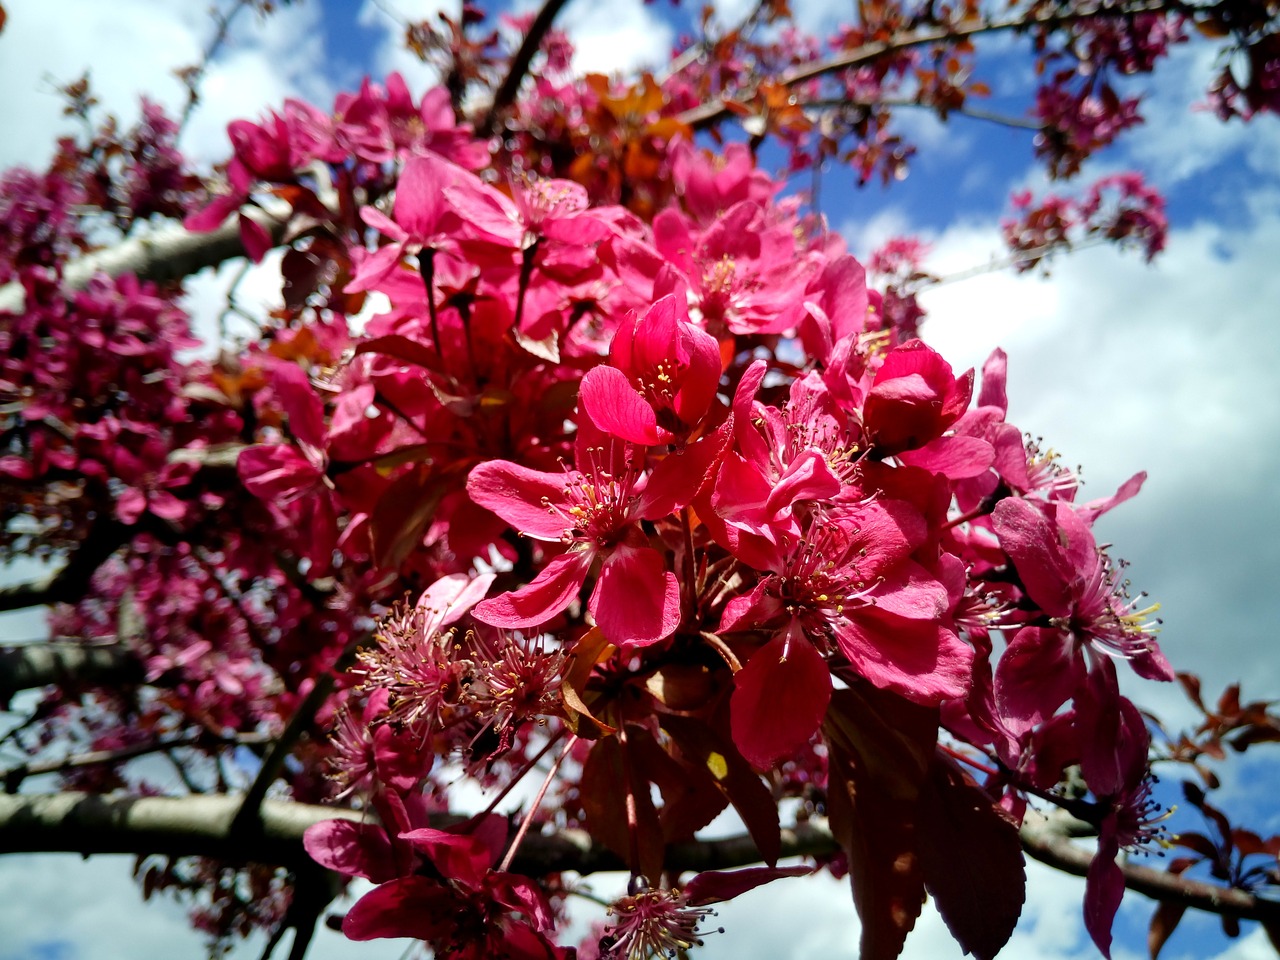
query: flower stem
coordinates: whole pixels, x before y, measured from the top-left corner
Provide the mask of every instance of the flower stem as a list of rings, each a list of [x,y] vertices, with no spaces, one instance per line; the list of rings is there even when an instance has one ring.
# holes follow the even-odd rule
[[[510,779],[507,783],[490,802],[482,812],[472,819],[478,821],[492,813],[496,807],[510,792],[536,765],[542,758],[560,739],[566,728],[562,728],[549,738],[547,742],[533,757],[529,759],[519,773]]]
[[[566,743],[545,778],[526,815],[523,819],[517,833],[498,867],[498,872],[506,872],[518,848],[526,835],[531,824],[544,797],[560,766],[578,740],[576,733]]]

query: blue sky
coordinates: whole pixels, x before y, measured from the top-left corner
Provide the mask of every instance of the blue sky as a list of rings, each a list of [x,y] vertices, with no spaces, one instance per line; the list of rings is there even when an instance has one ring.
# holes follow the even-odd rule
[[[1177,667],[1201,673],[1210,696],[1240,677],[1249,697],[1280,696],[1275,626],[1280,620],[1280,511],[1273,493],[1280,470],[1280,123],[1266,117],[1248,128],[1189,110],[1211,75],[1212,52],[1194,43],[1178,50],[1150,87],[1149,124],[1091,162],[1081,179],[1135,166],[1166,193],[1173,227],[1167,252],[1151,267],[1137,255],[1096,248],[1056,262],[1049,277],[997,273],[938,288],[925,296],[932,315],[923,332],[958,369],[980,364],[996,344],[1010,352],[1010,419],[1084,467],[1088,496],[1103,496],[1140,468],[1151,474],[1144,494],[1102,520],[1099,535],[1129,560],[1135,585],[1163,603],[1164,648]],[[154,0],[5,1],[10,23],[0,36],[1,166],[43,163],[63,122],[49,77],[66,82],[88,67],[103,103],[127,120],[141,91],[176,108],[183,93],[168,71],[195,60],[210,31],[204,5]],[[984,262],[1000,249],[998,224],[1011,188],[1044,188],[1028,134],[958,117],[946,126],[917,116],[904,121],[921,148],[905,184],[857,189],[851,176],[833,170],[823,179],[824,212],[860,255],[897,232],[921,233],[935,248],[929,267],[944,275]],[[418,91],[431,82],[427,70],[398,48],[399,26],[367,0],[306,0],[259,24],[246,16],[206,79],[205,100],[185,135],[184,147],[205,164],[226,156],[225,124],[298,95],[328,108],[336,90],[354,88],[363,74],[402,69]],[[24,857],[0,858],[0,960],[199,955],[198,941],[174,903],[141,904],[126,858]],[[726,934],[709,938],[706,957],[854,957],[857,923],[843,884],[816,879],[764,887],[720,911]],[[637,67],[662,57],[682,28],[666,3],[574,1],[562,18],[581,47],[581,68]],[[1081,883],[1032,865],[1028,909],[1004,956],[1053,960],[1094,956],[1080,922]],[[1280,832],[1275,753],[1261,751],[1226,769],[1219,803],[1262,833]],[[1164,956],[1237,960],[1274,955],[1258,931],[1233,944],[1221,937],[1212,918],[1188,918]],[[998,94],[992,108],[1019,114],[1016,91],[1028,88],[1029,62],[1012,38],[1003,38],[981,72]],[[1144,957],[1149,902],[1131,895],[1118,920],[1118,958]],[[908,958],[960,956],[937,915],[927,910],[906,948]],[[194,277],[188,305],[198,320],[213,316],[231,270]],[[323,933],[315,957],[398,957],[402,944],[352,944]],[[1129,694],[1175,721],[1191,719],[1178,691],[1134,682]],[[825,0],[792,0],[797,14],[810,25],[830,25],[849,4]],[[280,281],[259,270],[239,299],[277,302]],[[410,20],[429,16],[437,5],[414,0],[382,0]],[[39,625],[8,619],[3,629],[21,637]],[[1172,825],[1199,830],[1198,817],[1183,810]],[[733,0],[725,15],[732,21],[747,0]],[[260,940],[235,955],[257,957]]]

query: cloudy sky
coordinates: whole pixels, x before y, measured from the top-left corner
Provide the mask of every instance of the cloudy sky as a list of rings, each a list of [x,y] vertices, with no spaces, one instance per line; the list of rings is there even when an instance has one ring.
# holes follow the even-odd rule
[[[1222,126],[1206,112],[1191,112],[1212,68],[1212,53],[1193,45],[1179,50],[1152,90],[1147,125],[1091,164],[1087,176],[1136,166],[1169,196],[1173,228],[1166,253],[1149,266],[1137,255],[1096,248],[1056,262],[1049,277],[992,273],[929,292],[926,335],[958,369],[979,365],[996,344],[1010,353],[1010,419],[1083,467],[1089,497],[1103,496],[1138,469],[1151,475],[1143,494],[1100,522],[1100,537],[1129,562],[1134,585],[1162,603],[1164,649],[1177,667],[1201,674],[1209,693],[1243,677],[1247,697],[1280,696],[1280,663],[1274,639],[1280,604],[1272,579],[1280,567],[1280,512],[1274,496],[1280,465],[1280,123]],[[53,87],[87,69],[102,102],[128,122],[142,92],[176,110],[184,97],[171,69],[196,61],[211,32],[204,3],[151,0],[4,0],[10,21],[0,38],[1,166],[43,164],[56,134],[67,131]],[[413,20],[430,14],[433,4],[408,0],[306,0],[260,23],[245,16],[205,80],[202,103],[184,137],[184,149],[206,164],[226,156],[225,124],[297,95],[324,106],[365,74],[402,69],[417,89],[430,82],[426,71],[397,47],[400,29],[384,9]],[[998,220],[1012,187],[1042,187],[1027,134],[960,119],[945,127],[922,118],[909,125],[922,150],[908,181],[889,190],[857,188],[834,172],[824,182],[824,211],[859,254],[893,233],[919,233],[932,244],[931,270],[945,275],[983,263],[999,250]],[[200,956],[199,942],[175,903],[142,904],[125,858],[22,857],[0,859],[0,960]],[[844,885],[816,879],[765,887],[724,908],[718,920],[728,932],[708,938],[706,957],[854,957],[858,930]],[[661,62],[679,31],[666,4],[574,2],[562,17],[581,47],[577,65],[584,70],[631,68]],[[1006,957],[1058,959],[1094,956],[1079,919],[1081,883],[1032,865],[1028,907]],[[1278,783],[1262,753],[1227,770],[1221,800],[1263,835],[1280,831],[1280,807],[1259,799]],[[1220,937],[1208,918],[1191,918],[1166,949],[1166,957],[1274,957],[1258,930],[1233,943]],[[1028,82],[1029,64],[1005,41],[988,81],[1005,107]],[[1133,895],[1120,913],[1118,957],[1143,957],[1149,903]],[[927,911],[906,947],[910,958],[959,956],[937,915]],[[315,957],[397,958],[403,944],[351,944],[323,933]],[[1130,695],[1173,721],[1191,718],[1176,689],[1133,683]],[[226,270],[193,281],[191,310],[209,317],[229,274]],[[792,1],[807,24],[832,24],[848,3]],[[264,275],[248,292],[268,304],[279,294]],[[257,957],[261,940],[236,952],[236,957]],[[1196,830],[1194,817],[1174,822]]]

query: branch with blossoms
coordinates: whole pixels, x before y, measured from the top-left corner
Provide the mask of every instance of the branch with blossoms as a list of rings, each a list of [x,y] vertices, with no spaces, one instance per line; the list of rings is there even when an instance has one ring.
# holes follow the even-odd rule
[[[1077,477],[1008,422],[1005,354],[962,374],[917,337],[919,315],[868,283],[863,265],[739,144],[711,154],[692,141],[696,105],[739,97],[753,133],[821,157],[801,102],[828,79],[868,104],[926,88],[939,110],[962,110],[971,50],[946,44],[993,26],[975,11],[884,10],[839,34],[843,73],[823,66],[816,37],[758,41],[742,30],[660,79],[569,78],[552,4],[520,49],[555,46],[523,88],[517,52],[500,142],[488,143],[455,113],[460,84],[486,82],[478,13],[450,22],[454,85],[415,95],[400,75],[340,96],[329,111],[298,101],[228,128],[233,152],[212,195],[168,189],[187,182],[167,149],[102,165],[109,144],[68,145],[64,168],[5,179],[0,281],[17,284],[24,309],[0,311],[2,556],[68,556],[85,568],[50,620],[55,634],[118,643],[136,672],[118,682],[46,688],[8,743],[35,765],[55,739],[123,761],[61,771],[132,798],[14,798],[12,822],[49,842],[220,857],[251,840],[295,871],[326,869],[374,884],[342,920],[351,939],[408,935],[449,956],[571,956],[557,929],[566,871],[620,867],[629,877],[607,920],[576,949],[584,956],[633,956],[689,949],[715,902],[818,868],[849,879],[867,959],[898,956],[927,893],[966,952],[994,957],[1009,939],[1025,898],[1024,847],[1085,873],[1084,921],[1105,954],[1121,896],[1135,874],[1117,858],[1168,842],[1150,782],[1151,729],[1120,689],[1121,668],[1153,682],[1175,678],[1157,643],[1155,605],[1129,595],[1121,564],[1093,536],[1094,521],[1140,491],[1141,473],[1110,496],[1084,500]],[[80,200],[112,210],[125,195],[221,240],[189,249],[188,267],[238,248],[256,260],[283,240],[281,302],[255,343],[207,362],[181,357],[192,342],[173,287],[143,280],[92,247]],[[1122,73],[1148,70],[1180,34],[1144,6],[1120,29],[1111,7],[1026,13],[1045,57]],[[148,885],[209,885],[216,931],[305,924],[316,891],[288,906],[280,874],[205,860],[185,871],[142,872]],[[1046,121],[1098,100],[1065,141],[1042,145],[1059,173],[1132,122],[1133,110],[1065,67],[1040,97]],[[1239,907],[1262,882],[1249,836],[1186,840]],[[192,798],[136,798],[157,788],[132,752],[176,736],[213,745],[176,765]],[[1130,237],[1155,235],[1154,201],[1130,180],[1115,211],[1096,193],[1070,215],[1081,223],[1110,218]],[[843,131],[861,175],[906,151],[869,115]],[[1030,834],[1051,807],[1082,820],[1099,840],[1091,860]],[[704,828],[732,808],[745,838],[707,842]],[[230,743],[271,743],[259,764],[237,765]],[[450,811],[460,782],[480,788],[480,810]],[[916,270],[902,246],[870,265],[884,272]],[[167,142],[173,131],[152,112],[137,143]],[[1211,897],[1177,875],[1162,888],[1170,899]],[[957,62],[915,57],[933,30]],[[376,296],[387,306],[355,334],[346,323]],[[1038,251],[1054,223],[1037,221],[1019,232]],[[234,471],[202,467],[234,450]],[[793,853],[813,863],[778,868]]]
[[[114,853],[184,856],[212,855],[231,861],[303,866],[311,862],[303,846],[304,833],[312,826],[333,820],[337,812],[359,824],[361,816],[322,806],[268,800],[262,809],[262,834],[271,839],[265,847],[261,837],[235,837],[229,826],[240,806],[240,797],[133,798],[91,803],[83,794],[29,794],[0,798],[0,836],[7,852],[74,852],[88,855]],[[1273,921],[1279,919],[1274,901],[1219,886],[1192,881],[1134,864],[1123,864],[1126,887],[1154,899],[1212,913],[1233,915],[1242,920]],[[520,871],[537,876],[569,870],[584,875],[620,868],[621,860],[611,851],[593,845],[588,834],[569,830],[556,834],[536,834],[514,864]],[[673,862],[686,871],[727,870],[760,864],[761,856],[748,834],[682,846],[673,853]],[[1085,877],[1092,858],[1088,850],[1073,844],[1048,821],[1043,824],[1025,823],[1020,834],[1027,854],[1056,868]],[[784,829],[780,838],[783,857],[824,857],[837,852],[837,843],[819,821]],[[464,822],[464,816],[441,814],[431,821],[442,826]]]

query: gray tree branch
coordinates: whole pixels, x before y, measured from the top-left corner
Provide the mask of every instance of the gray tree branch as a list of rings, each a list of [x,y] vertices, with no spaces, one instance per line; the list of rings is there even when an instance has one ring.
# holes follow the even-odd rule
[[[0,852],[52,852],[199,855],[234,862],[257,862],[304,869],[311,864],[301,844],[303,832],[314,823],[336,818],[360,821],[370,815],[345,809],[272,800],[262,802],[252,830],[232,829],[243,798],[235,795],[201,795],[176,798],[142,797],[109,798],[84,793],[0,796]],[[1126,863],[1122,867],[1127,888],[1160,901],[1179,903],[1194,909],[1252,920],[1280,920],[1280,902]],[[534,876],[569,870],[584,874],[625,868],[621,858],[593,842],[585,830],[569,829],[547,834],[528,834],[512,863],[512,871]],[[760,862],[760,854],[748,835],[671,845],[667,852],[667,866],[678,872],[736,868]],[[1086,875],[1093,853],[1071,843],[1068,833],[1051,819],[1029,819],[1021,834],[1024,849],[1033,858],[1073,875]],[[838,846],[824,823],[815,821],[782,831],[782,856],[808,856],[834,853]],[[437,828],[465,819],[457,814],[432,817]]]
[[[51,643],[36,643],[8,649],[0,649],[0,704],[6,703],[15,693],[52,684],[117,684],[140,683],[144,678],[142,665],[128,649],[117,643],[106,645]]]
[[[237,218],[232,218],[215,230],[205,233],[194,233],[174,222],[144,235],[129,238],[114,246],[93,252],[67,263],[63,275],[63,291],[72,292],[84,289],[95,274],[104,273],[113,278],[130,272],[140,279],[161,282],[178,280],[235,258],[245,256]],[[281,203],[259,218],[276,245],[283,241],[286,227],[287,206]],[[0,287],[0,311],[19,313],[24,309],[25,295],[21,283],[11,282]]]

